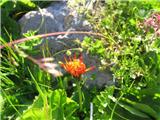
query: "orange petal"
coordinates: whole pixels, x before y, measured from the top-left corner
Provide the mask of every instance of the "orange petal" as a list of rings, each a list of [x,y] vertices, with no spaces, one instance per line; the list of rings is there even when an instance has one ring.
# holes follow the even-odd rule
[[[64,56],[65,62],[68,63],[68,60],[67,62],[66,56]]]
[[[79,58],[80,61],[83,62],[83,58],[82,53]]]
[[[74,59],[77,59],[76,54],[75,52],[74,55]]]
[[[73,61],[71,57],[69,57],[69,60],[70,62]]]
[[[91,67],[86,69],[85,72],[95,69],[95,66],[93,66]]]

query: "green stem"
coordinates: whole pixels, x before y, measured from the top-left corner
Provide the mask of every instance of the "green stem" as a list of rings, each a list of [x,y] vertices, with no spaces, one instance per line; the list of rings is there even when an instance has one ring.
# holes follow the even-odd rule
[[[77,83],[77,88],[79,97],[79,101],[80,111],[82,110],[82,94],[80,82],[81,82],[80,79],[76,79],[78,80]]]
[[[112,110],[111,115],[109,120],[113,120],[113,117],[116,107],[121,99],[125,93],[123,91],[120,96],[117,100]],[[133,85],[135,81],[133,81],[129,87],[128,90],[129,92],[130,90]]]
[[[2,91],[4,95],[10,104],[13,108],[18,114],[20,117],[21,119],[22,115],[21,114],[12,102],[8,96],[2,88]]]
[[[59,88],[64,89],[65,89],[64,86],[64,85],[63,81],[61,77],[59,77],[57,78],[58,82]]]
[[[111,115],[109,119],[109,120],[113,120],[113,116],[117,105],[118,105],[118,103],[122,97],[123,97],[124,93],[122,93],[116,102],[112,110]]]
[[[60,77],[60,88],[64,89],[63,81]]]

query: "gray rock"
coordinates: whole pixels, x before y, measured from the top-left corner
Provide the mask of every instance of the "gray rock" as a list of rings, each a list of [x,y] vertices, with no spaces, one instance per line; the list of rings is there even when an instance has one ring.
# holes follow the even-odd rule
[[[37,30],[39,34],[42,33],[57,32],[61,31],[74,30],[79,30],[89,31],[91,30],[91,26],[86,20],[82,20],[82,15],[80,15],[74,10],[70,8],[68,8],[66,2],[53,2],[49,7],[42,9],[41,9],[38,11],[33,11],[29,12],[22,17],[19,21],[19,25],[20,23],[22,33],[26,33],[29,30]]]
[[[38,34],[55,32],[70,31],[91,31],[91,26],[87,20],[82,20],[82,15],[79,15],[76,11],[72,9],[67,7],[67,3],[65,2],[53,2],[49,7],[42,9],[38,11],[33,11],[29,12],[22,17],[19,21],[19,23],[21,27],[22,34],[25,33],[30,30],[36,30]],[[77,38],[81,40],[82,40],[84,35],[76,35],[71,34],[73,35],[60,35],[55,39],[50,39],[49,42],[49,48],[51,48],[53,53],[63,49],[65,47],[61,44],[66,44],[69,46],[73,45],[72,44],[72,40],[76,39]]]
[[[31,11],[24,15],[19,21],[19,23],[21,27],[22,34],[25,33],[30,30],[36,30],[38,34],[66,31],[92,31],[92,28],[90,23],[86,20],[84,20],[83,15],[78,14],[75,10],[68,7],[66,2],[60,1],[58,2],[53,2],[49,7],[42,9],[38,11]],[[54,54],[65,49],[77,47],[74,43],[75,39],[83,40],[84,35],[78,35],[74,34],[76,35],[62,35],[45,38],[43,39],[43,43],[39,46],[41,46],[46,42],[48,42],[48,46],[50,50],[51,53]],[[96,69],[92,72],[88,72],[85,76],[91,77],[93,72],[94,73],[96,77],[94,81],[87,81],[87,84],[92,85],[92,84],[96,85],[101,86],[105,84],[110,84],[112,77],[111,72],[110,74],[109,70],[104,71],[100,71],[99,72],[98,67],[100,64],[96,58],[96,57],[91,56],[84,54],[85,58],[86,64],[96,66]],[[56,56],[56,61],[63,60],[62,54],[58,56]]]
[[[89,85],[87,86],[91,87],[95,85],[99,87],[101,87],[105,85],[110,85],[115,84],[112,81],[112,74],[109,69],[109,68],[105,70],[101,71],[103,70],[99,70],[99,66],[102,64],[99,62],[99,60],[97,56],[92,56],[85,53],[83,55],[84,61],[87,66],[87,67],[94,66],[95,66],[95,69],[86,73],[87,74],[83,74],[85,75],[83,76],[87,78],[86,85]]]

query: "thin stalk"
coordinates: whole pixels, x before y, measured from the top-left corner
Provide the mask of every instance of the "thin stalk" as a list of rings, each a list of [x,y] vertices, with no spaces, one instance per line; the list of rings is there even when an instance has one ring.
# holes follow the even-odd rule
[[[43,34],[32,36],[25,38],[20,39],[12,41],[1,46],[0,45],[0,49],[2,49],[8,46],[9,47],[10,47],[15,44],[17,44],[30,40],[37,38],[42,38],[52,36],[57,36],[63,34],[78,34],[93,35],[94,36],[106,38],[103,34],[99,33],[90,32],[80,31],[71,31],[69,32],[55,32],[51,33]]]
[[[28,66],[28,70],[31,76],[31,77],[33,80],[35,84],[36,88],[38,91],[43,100],[44,103],[43,103],[45,111],[46,120],[49,120],[48,112],[49,110],[48,104],[47,95],[45,94],[44,93],[38,84],[35,78],[31,72]]]
[[[63,81],[61,77],[56,78],[58,79],[59,87],[63,89],[65,89]]]
[[[112,120],[113,118],[114,113],[117,106],[120,100],[121,100],[125,93],[123,91],[122,93],[118,99],[117,100],[112,110],[111,115],[109,120]],[[134,83],[134,80],[129,87],[128,90],[129,92]]]
[[[12,102],[5,92],[5,91],[2,90],[3,93],[6,98],[15,111],[17,112],[21,119],[22,114],[21,116],[21,114]]]
[[[77,88],[79,99],[80,112],[82,109],[82,94],[80,82],[81,82],[80,79],[81,78],[77,79]]]
[[[114,115],[115,114],[121,118],[125,120],[129,120],[130,119],[126,118],[114,111]],[[112,111],[113,110],[108,104],[108,108]]]
[[[109,120],[113,120],[113,116],[116,108],[118,104],[118,103],[122,97],[123,97],[124,93],[122,93],[116,102],[112,110],[111,115]]]

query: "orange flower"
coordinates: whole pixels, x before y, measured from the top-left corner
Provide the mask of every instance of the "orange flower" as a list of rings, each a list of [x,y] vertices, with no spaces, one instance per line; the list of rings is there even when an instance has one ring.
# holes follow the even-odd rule
[[[65,60],[67,59],[64,57],[65,61],[65,63],[61,63],[61,66],[69,73],[73,76],[76,77],[80,77],[80,75],[84,74],[86,72],[94,69],[96,67],[93,66],[89,68],[86,68],[86,66],[84,62],[83,61],[82,55],[78,58],[77,59],[75,54],[74,57],[75,58],[69,58],[69,60]]]

